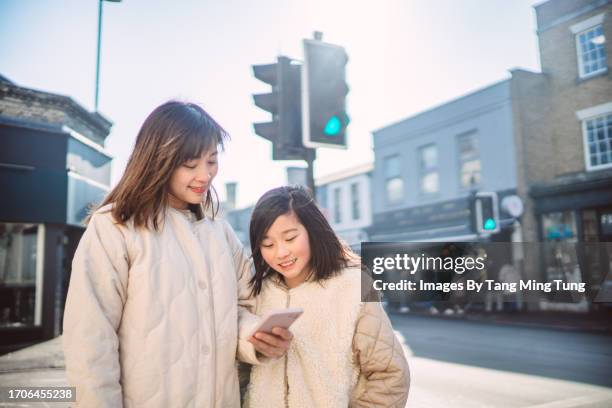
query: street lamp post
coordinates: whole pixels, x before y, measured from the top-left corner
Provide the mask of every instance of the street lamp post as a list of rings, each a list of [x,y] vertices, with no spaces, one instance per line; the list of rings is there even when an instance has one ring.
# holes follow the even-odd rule
[[[94,108],[96,112],[98,111],[99,95],[99,86],[100,64],[101,37],[102,24],[102,20],[103,2],[106,1],[118,3],[123,0],[99,0],[98,26],[97,46],[96,67],[95,92],[95,99]]]

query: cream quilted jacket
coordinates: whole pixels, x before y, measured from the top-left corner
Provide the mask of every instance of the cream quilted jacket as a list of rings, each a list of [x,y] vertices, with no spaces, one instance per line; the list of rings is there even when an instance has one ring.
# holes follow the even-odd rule
[[[159,232],[114,224],[109,205],[95,213],[80,242],[74,258],[64,320],[64,347],[68,380],[77,387],[77,405],[89,408],[102,407],[195,407],[226,408],[239,406],[239,393],[235,361],[237,353],[242,360],[257,364],[255,352],[250,343],[238,341],[238,325],[253,325],[258,319],[237,305],[248,297],[248,281],[251,275],[250,263],[234,233],[226,222],[219,220],[190,221],[186,215],[177,210],[168,209]]]
[[[289,408],[394,407],[403,408],[406,403],[410,380],[408,366],[400,343],[397,339],[387,316],[379,302],[361,302],[361,271],[357,268],[347,268],[339,275],[320,283],[308,281],[290,290],[273,278],[265,280],[261,293],[256,299],[255,312],[261,315],[272,309],[291,307],[303,307],[304,313],[291,327],[294,337],[286,358],[253,367],[245,404],[252,408]]]

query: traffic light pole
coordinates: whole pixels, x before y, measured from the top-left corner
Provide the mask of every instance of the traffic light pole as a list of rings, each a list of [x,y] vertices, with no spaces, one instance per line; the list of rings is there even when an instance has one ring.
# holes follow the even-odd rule
[[[314,199],[316,200],[316,188],[314,180],[314,161],[316,158],[316,149],[308,149],[306,155],[305,160],[307,164],[307,186],[310,190]]]
[[[316,158],[316,148],[307,150],[305,160],[307,164],[307,183],[313,197],[316,201],[316,188],[314,178],[314,161]],[[317,41],[322,41],[323,33],[319,31],[313,31],[313,39]],[[302,120],[310,120],[304,118]],[[308,101],[305,102],[308,103]]]

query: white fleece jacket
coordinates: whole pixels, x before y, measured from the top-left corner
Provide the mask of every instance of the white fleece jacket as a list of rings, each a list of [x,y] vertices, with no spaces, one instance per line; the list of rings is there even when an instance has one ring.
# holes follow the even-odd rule
[[[289,289],[272,277],[264,282],[261,293],[256,299],[256,314],[263,315],[269,310],[290,307],[303,307],[304,313],[291,327],[294,338],[286,357],[252,368],[245,406],[252,408],[335,408],[352,406],[359,407],[405,407],[409,385],[408,366],[400,344],[384,311],[379,302],[361,303],[361,271],[357,268],[346,268],[341,274],[319,283],[308,281],[295,288]]]

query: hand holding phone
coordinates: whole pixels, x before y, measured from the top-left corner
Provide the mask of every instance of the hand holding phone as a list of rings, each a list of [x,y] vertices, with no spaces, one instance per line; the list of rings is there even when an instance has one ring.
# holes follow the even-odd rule
[[[255,328],[250,332],[249,337],[253,336],[255,333],[260,332],[272,333],[272,329],[275,327],[279,327],[287,329],[303,314],[303,308],[288,308],[286,309],[281,309],[273,310],[265,314]]]

